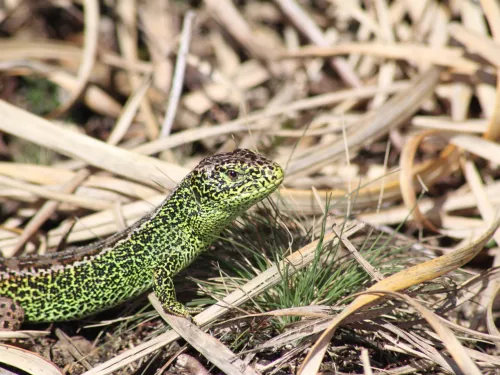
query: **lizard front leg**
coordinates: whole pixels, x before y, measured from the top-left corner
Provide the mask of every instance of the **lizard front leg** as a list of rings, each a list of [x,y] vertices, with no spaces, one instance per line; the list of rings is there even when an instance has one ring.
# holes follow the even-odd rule
[[[170,314],[187,318],[192,320],[192,314],[196,314],[202,311],[202,308],[189,308],[177,301],[176,294],[171,272],[167,267],[157,267],[153,273],[153,291],[162,305],[164,311]]]

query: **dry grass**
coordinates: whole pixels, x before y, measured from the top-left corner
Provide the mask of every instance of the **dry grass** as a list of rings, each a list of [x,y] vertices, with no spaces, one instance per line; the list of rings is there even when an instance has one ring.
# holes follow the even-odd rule
[[[0,248],[4,257],[53,251],[61,241],[80,243],[121,231],[161,201],[201,158],[237,147],[253,148],[280,162],[286,169],[286,181],[272,202],[283,214],[282,227],[313,235],[310,242],[246,283],[226,286],[228,295],[196,317],[199,324],[211,327],[218,340],[181,320],[164,317],[174,329],[148,339],[162,322],[145,320],[115,336],[105,330],[94,335],[95,343],[77,344],[61,332],[29,342],[29,348],[55,360],[46,348],[65,347],[57,364],[69,372],[87,370],[86,374],[134,373],[150,366],[174,371],[172,364],[183,350],[176,364],[201,375],[210,362],[229,374],[340,373],[344,372],[371,374],[436,373],[494,374],[500,372],[499,296],[500,292],[499,209],[500,119],[500,5],[495,0],[439,0],[309,1],[288,0],[260,1],[207,0],[203,1],[11,1],[0,6],[0,135]],[[363,294],[334,306],[310,305],[262,312],[255,305],[245,310],[250,316],[226,324],[221,320],[230,306],[237,309],[281,282],[283,268],[292,265],[290,277],[311,266],[318,243],[341,243],[372,280]],[[384,275],[360,253],[357,241],[362,229],[387,234],[413,247],[406,265],[390,276]],[[266,325],[269,317],[294,316],[300,320],[269,332],[271,337],[262,338],[259,331],[240,333],[244,321]],[[191,347],[163,350],[156,361],[150,354],[179,338],[179,333]],[[240,334],[253,342],[230,351],[231,337]],[[47,332],[23,331],[4,335],[12,337],[45,336]],[[324,238],[318,234],[321,221],[326,219]],[[361,221],[346,221],[341,234],[339,223],[354,216]],[[73,332],[81,327],[77,324],[62,327]]]

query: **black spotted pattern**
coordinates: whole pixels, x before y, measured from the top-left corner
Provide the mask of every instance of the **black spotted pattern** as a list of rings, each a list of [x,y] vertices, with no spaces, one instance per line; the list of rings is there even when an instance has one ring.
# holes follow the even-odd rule
[[[111,307],[134,297],[152,287],[166,310],[174,314],[188,316],[190,311],[176,301],[172,278],[177,272],[186,267],[213,242],[223,228],[244,211],[273,192],[283,180],[284,172],[278,164],[248,150],[239,149],[229,153],[219,154],[205,159],[190,173],[183,180],[166,200],[151,213],[129,228],[103,241],[53,254],[16,259],[0,260],[0,296],[8,297],[24,309],[25,319],[32,322],[50,322],[81,318]]]

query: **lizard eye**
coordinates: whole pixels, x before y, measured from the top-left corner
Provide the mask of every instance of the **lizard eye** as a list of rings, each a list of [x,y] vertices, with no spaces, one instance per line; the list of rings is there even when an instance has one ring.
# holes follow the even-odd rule
[[[233,181],[234,181],[238,178],[239,174],[239,173],[234,170],[228,170],[227,172],[227,176]]]

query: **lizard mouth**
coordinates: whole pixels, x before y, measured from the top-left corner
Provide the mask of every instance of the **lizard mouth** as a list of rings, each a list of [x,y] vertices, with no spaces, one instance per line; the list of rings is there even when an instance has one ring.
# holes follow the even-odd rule
[[[269,191],[269,194],[276,190],[281,184],[283,182],[284,178],[284,172],[282,168],[280,167],[279,167],[274,181],[272,181],[272,183],[264,189],[262,190],[267,191]]]
[[[271,192],[275,190],[280,186],[284,179],[284,175],[282,174],[277,180],[273,182],[273,184],[268,188],[272,191]]]
[[[276,179],[269,184],[253,192],[249,192],[245,194],[240,195],[244,197],[246,196],[249,197],[254,196],[258,199],[260,200],[265,198],[275,191],[280,186],[284,179],[284,175],[282,172]]]

